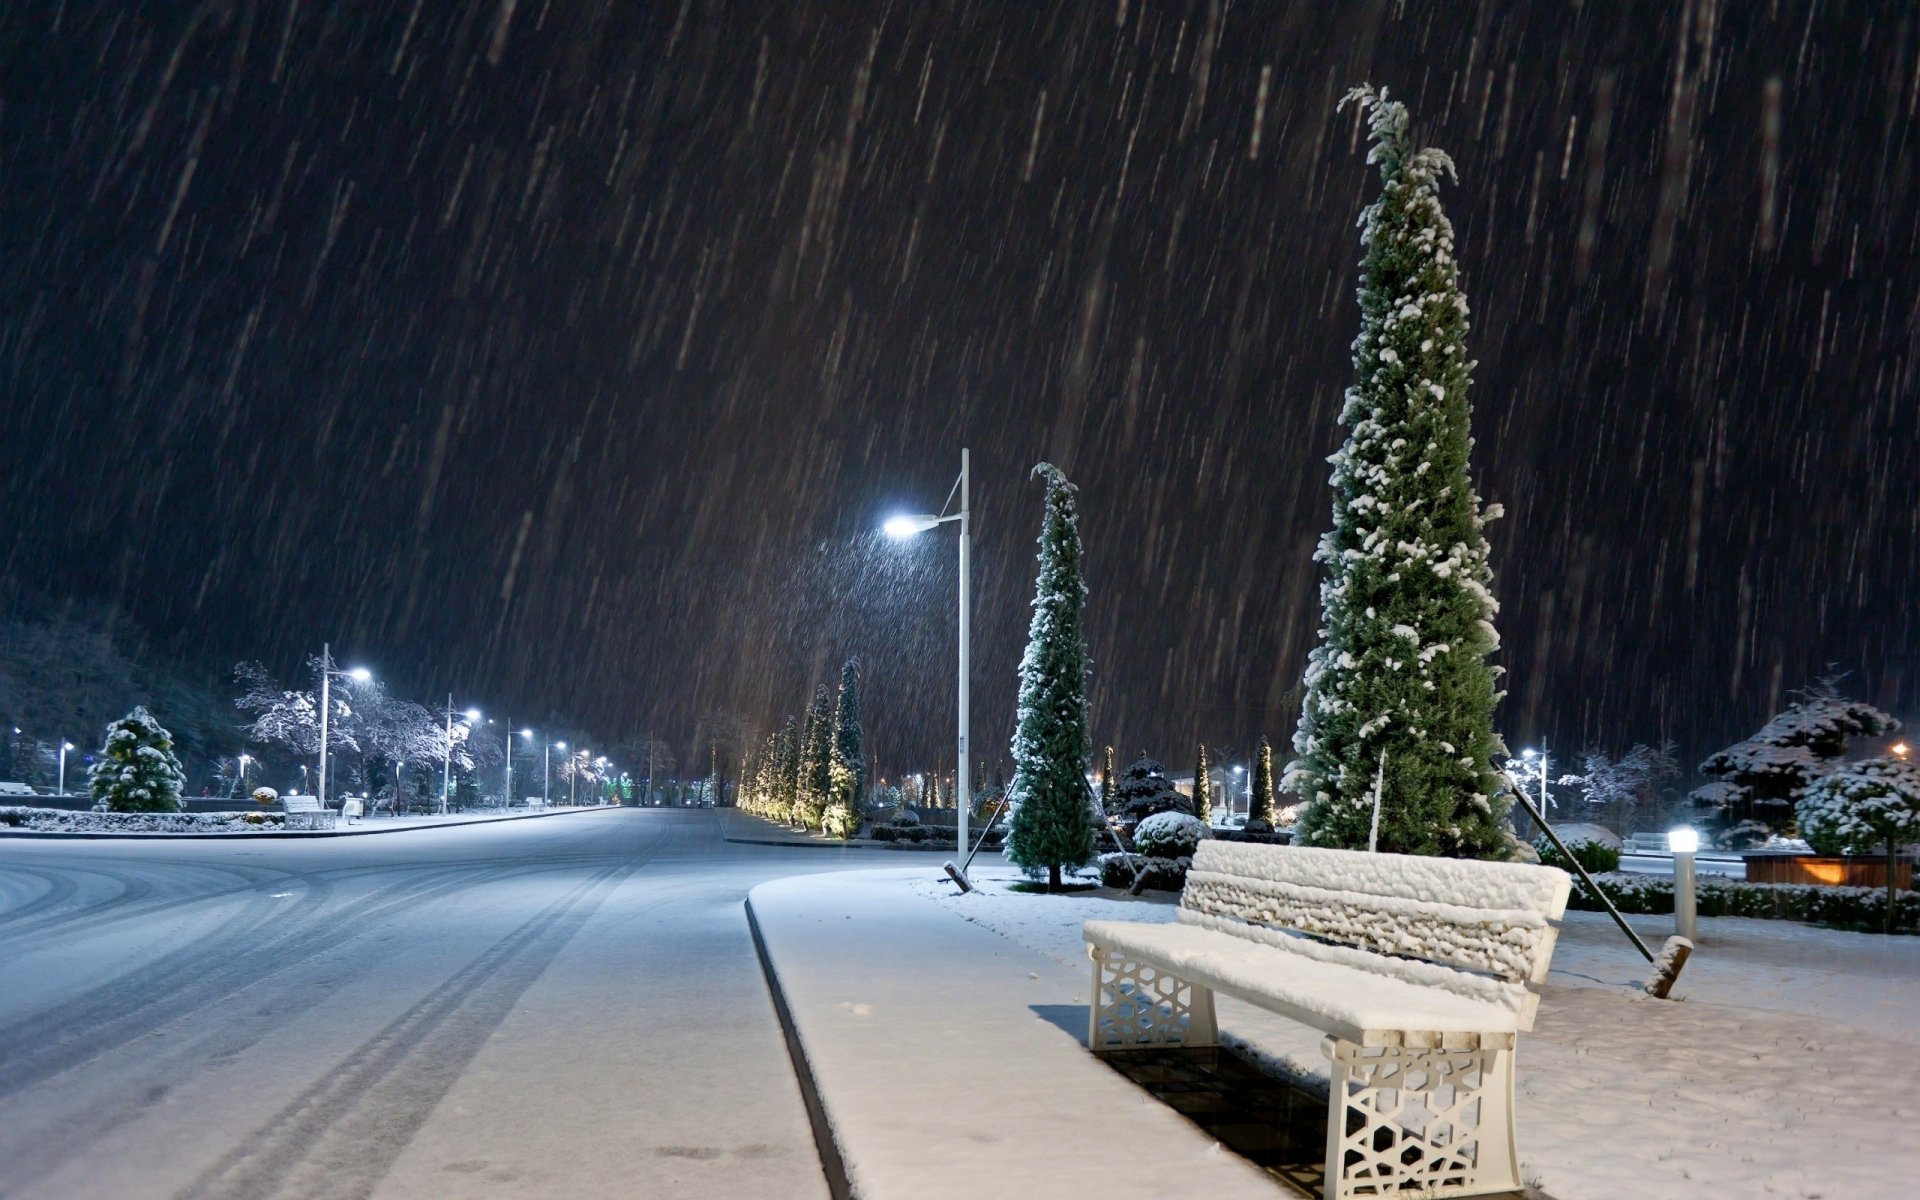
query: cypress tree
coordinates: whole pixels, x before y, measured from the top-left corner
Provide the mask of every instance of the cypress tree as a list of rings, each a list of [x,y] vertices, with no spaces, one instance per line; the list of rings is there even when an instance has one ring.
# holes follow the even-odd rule
[[[1009,794],[1013,807],[1006,857],[1032,874],[1047,871],[1049,891],[1060,888],[1062,868],[1082,866],[1092,858],[1092,814],[1084,776],[1090,752],[1085,698],[1089,668],[1083,629],[1085,596],[1075,488],[1058,468],[1043,462],[1034,471],[1046,479],[1045,515],[1039,541],[1038,570],[1028,644],[1021,666],[1016,732],[1011,745],[1015,771]]]
[[[801,734],[796,718],[790,714],[786,719],[783,727],[777,734],[771,766],[772,783],[770,789],[773,802],[773,815],[783,822],[793,823],[798,800],[797,789],[800,767],[799,763]]]
[[[834,743],[833,748],[835,765],[845,783],[837,792],[844,792],[840,797],[856,815],[861,811],[865,792],[866,776],[859,692],[860,665],[857,658],[849,658],[843,666],[835,711]]]
[[[1100,782],[1099,800],[1102,812],[1106,812],[1111,804],[1113,787],[1115,778],[1115,759],[1114,748],[1108,744],[1104,749],[1102,772]]]
[[[1257,752],[1249,804],[1248,828],[1253,828],[1256,823],[1261,823],[1261,828],[1271,831],[1275,818],[1275,796],[1272,753],[1269,739],[1262,735]]]
[[[1453,252],[1453,233],[1436,194],[1440,175],[1454,173],[1451,159],[1440,149],[1413,149],[1406,107],[1365,86],[1347,95],[1368,114],[1372,145],[1367,161],[1380,164],[1383,191],[1364,213],[1360,336],[1354,344],[1355,383],[1347,390],[1340,420],[1350,434],[1333,458],[1333,525],[1314,555],[1323,565],[1321,638],[1305,669],[1305,698],[1285,785],[1306,801],[1298,836],[1304,844],[1353,848],[1367,846],[1375,771],[1386,752],[1379,850],[1464,857],[1506,857],[1502,784],[1493,762],[1501,747],[1493,728],[1497,669],[1486,661],[1497,645],[1485,523],[1499,515],[1498,505],[1482,506],[1470,476],[1468,309]]]
[[[809,827],[818,828],[830,798],[833,734],[833,695],[827,684],[820,683],[806,712],[804,746],[802,750],[796,809],[801,822]]]
[[[143,705],[108,726],[104,745],[89,773],[91,799],[114,812],[178,812],[185,781],[183,770],[173,751],[173,739]]]
[[[1208,754],[1205,744],[1200,744],[1193,783],[1193,797],[1194,815],[1203,823],[1211,824],[1211,799]]]

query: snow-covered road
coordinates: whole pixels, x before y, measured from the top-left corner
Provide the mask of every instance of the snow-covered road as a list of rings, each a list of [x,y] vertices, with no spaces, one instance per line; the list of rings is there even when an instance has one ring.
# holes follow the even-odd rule
[[[555,819],[318,842],[0,842],[0,1197],[80,1197],[824,1196],[825,1188],[804,1109],[745,925],[741,897],[764,878],[863,865],[898,866],[898,855],[738,846],[723,841],[712,812],[609,810]]]

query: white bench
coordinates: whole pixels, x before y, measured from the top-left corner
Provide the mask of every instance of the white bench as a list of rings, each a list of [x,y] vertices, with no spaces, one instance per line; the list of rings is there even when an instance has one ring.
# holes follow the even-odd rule
[[[1478,1195],[1520,1189],[1513,1116],[1513,1056],[1518,1034],[1531,1029],[1539,997],[1528,987],[1544,980],[1571,884],[1565,871],[1541,866],[1208,841],[1198,847],[1174,925],[1089,920],[1082,929],[1094,965],[1088,1045],[1098,1054],[1137,1048],[1217,1045],[1213,995],[1217,991],[1318,1029],[1331,1062],[1325,1196],[1330,1200],[1416,1191],[1423,1197]]]
[[[334,826],[335,814],[321,806],[316,796],[302,795],[289,795],[282,798],[282,809],[284,816],[284,827],[290,829],[295,827],[297,817],[301,824],[310,829],[330,829]]]

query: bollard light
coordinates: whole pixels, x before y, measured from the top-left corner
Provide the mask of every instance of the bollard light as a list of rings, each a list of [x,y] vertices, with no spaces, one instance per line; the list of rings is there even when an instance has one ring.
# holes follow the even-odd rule
[[[1699,847],[1699,835],[1697,830],[1684,826],[1669,830],[1668,841],[1674,862],[1675,933],[1697,944],[1697,909],[1695,855]]]

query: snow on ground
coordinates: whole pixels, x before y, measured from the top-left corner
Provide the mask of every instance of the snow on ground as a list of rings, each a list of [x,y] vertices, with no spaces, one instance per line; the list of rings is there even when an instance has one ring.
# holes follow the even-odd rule
[[[0,806],[0,831],[126,834],[247,834],[284,832],[284,816],[281,812],[119,813]],[[330,832],[387,832],[424,827],[467,824],[597,810],[587,806],[575,808],[557,807],[542,810],[522,808],[504,811],[416,815],[359,819],[351,822],[336,820]],[[257,825],[246,820],[250,815],[261,819]]]
[[[1605,914],[1569,912],[1535,1030],[1523,1036],[1516,1067],[1523,1176],[1558,1200],[1731,1196],[1867,1199],[1908,1194],[1912,1182],[1889,1170],[1889,1151],[1907,1140],[1920,1110],[1911,1080],[1920,1068],[1920,1011],[1912,1002],[1920,981],[1920,938],[1847,933],[1792,923],[1730,918],[1701,919],[1701,944],[1675,990],[1680,1002],[1652,1000],[1636,991],[1646,965]],[[1063,964],[1088,971],[1080,926],[1085,919],[1172,921],[1173,896],[1129,898],[1109,890],[1051,898],[1007,891],[1013,871],[995,865],[974,873],[983,890],[963,897],[928,879],[908,884],[950,911]],[[1223,997],[1218,1011],[1224,1039],[1289,1074],[1326,1080],[1317,1032]],[[1671,932],[1670,918],[1642,917],[1634,925],[1651,944]]]

